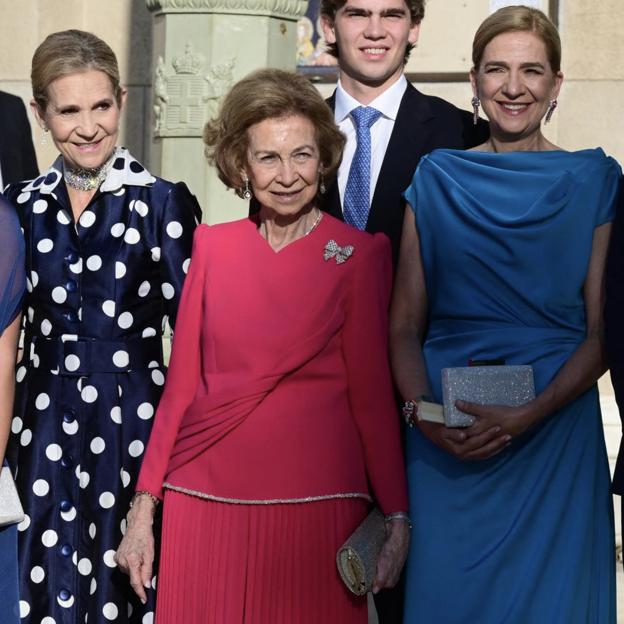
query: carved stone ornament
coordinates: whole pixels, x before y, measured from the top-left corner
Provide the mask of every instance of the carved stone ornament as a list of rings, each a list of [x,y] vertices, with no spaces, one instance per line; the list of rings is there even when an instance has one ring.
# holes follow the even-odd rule
[[[307,0],[146,0],[146,4],[149,10],[156,12],[169,13],[201,13],[242,14],[261,15],[296,20],[305,14],[308,4]]]
[[[173,58],[171,65],[174,71],[168,73],[163,57],[159,55],[155,71],[153,112],[155,121],[154,134],[158,137],[192,137],[201,136],[205,122],[216,115],[220,98],[230,89],[234,81],[233,72],[236,62],[235,58],[212,66],[206,75],[202,75],[205,59],[201,54],[193,53],[191,44],[187,42],[184,54]]]

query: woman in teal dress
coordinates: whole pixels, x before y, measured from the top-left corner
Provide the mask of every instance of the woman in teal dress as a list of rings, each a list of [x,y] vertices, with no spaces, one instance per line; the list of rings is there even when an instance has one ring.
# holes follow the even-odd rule
[[[499,10],[486,19],[475,35],[471,76],[476,114],[480,104],[490,121],[491,138],[473,151],[437,150],[421,161],[406,195],[408,204],[391,317],[392,359],[396,382],[406,402],[428,394],[441,403],[440,368],[468,365],[469,360],[503,359],[506,364],[527,364],[533,366],[537,398],[522,407],[482,406],[458,402],[459,408],[475,417],[475,424],[463,430],[412,419],[407,435],[407,458],[411,515],[414,527],[407,567],[405,623],[423,624],[615,624],[615,556],[609,476],[596,383],[604,369],[602,318],[603,273],[620,167],[599,149],[565,152],[548,141],[541,132],[542,117],[551,117],[562,80],[559,37],[552,23],[538,10],[516,6]]]
[[[14,373],[22,297],[25,288],[24,243],[17,216],[12,206],[0,195],[0,263],[0,467],[3,460],[11,421],[14,392]],[[20,618],[18,596],[17,554],[17,525],[0,526],[0,624],[17,624]]]

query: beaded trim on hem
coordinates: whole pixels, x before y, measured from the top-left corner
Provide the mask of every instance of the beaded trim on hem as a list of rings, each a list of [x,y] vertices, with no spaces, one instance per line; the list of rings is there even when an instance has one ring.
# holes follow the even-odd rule
[[[243,499],[227,498],[213,495],[202,492],[181,487],[165,482],[162,488],[217,502],[234,504],[253,505],[288,504],[315,502],[326,500],[341,499],[362,498],[372,503],[372,499],[368,494],[360,493],[341,493],[325,495],[320,495],[301,498],[287,499]]]

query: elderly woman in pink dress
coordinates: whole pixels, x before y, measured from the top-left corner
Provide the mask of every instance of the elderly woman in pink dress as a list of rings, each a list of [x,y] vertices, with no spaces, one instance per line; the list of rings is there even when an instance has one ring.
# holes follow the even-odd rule
[[[118,564],[130,573],[132,585],[141,597],[150,578],[153,555],[152,518],[157,503],[164,498],[163,539],[156,614],[157,622],[307,624],[368,622],[366,597],[352,595],[342,583],[335,566],[336,551],[366,516],[373,496],[386,517],[386,538],[377,566],[374,592],[395,584],[405,558],[409,529],[403,459],[387,356],[387,313],[391,276],[390,246],[385,236],[363,233],[319,211],[316,197],[339,164],[344,140],[318,91],[303,77],[277,70],[261,70],[238,83],[226,97],[219,117],[205,128],[206,149],[222,180],[247,200],[254,196],[261,208],[255,217],[211,227],[199,226],[180,309],[169,374],[128,520],[128,531],[117,553]]]

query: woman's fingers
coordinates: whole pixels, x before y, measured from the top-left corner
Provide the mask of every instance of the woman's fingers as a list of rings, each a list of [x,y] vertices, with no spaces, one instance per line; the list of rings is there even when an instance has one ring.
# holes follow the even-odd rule
[[[511,436],[507,435],[502,435],[492,440],[476,449],[466,452],[461,458],[465,460],[481,460],[488,459],[497,454],[506,448],[511,444]]]
[[[398,580],[401,567],[398,563],[393,553],[389,553],[385,545],[384,546],[378,559],[376,576],[373,584],[372,591],[374,594],[378,593],[381,589],[393,587]]]
[[[141,537],[134,534],[137,531],[129,530],[121,543],[115,556],[115,559],[120,570],[129,575],[132,588],[143,603],[145,604],[147,598],[145,590],[150,588],[151,584],[152,567],[154,556],[154,550],[153,539],[150,535]]]
[[[130,582],[133,589],[143,604],[145,604],[147,599],[145,589],[142,578],[141,569],[141,565],[138,560],[130,562],[129,568]]]
[[[388,536],[381,550],[378,560],[375,579],[372,589],[373,593],[378,593],[380,589],[389,588],[393,587],[398,581],[400,573],[405,561],[409,544],[409,528],[408,524],[401,520],[395,520],[387,524]]]
[[[149,558],[145,558],[142,566],[141,567],[141,580],[144,588],[148,589],[151,587],[152,569],[152,564],[153,558],[150,556]]]

